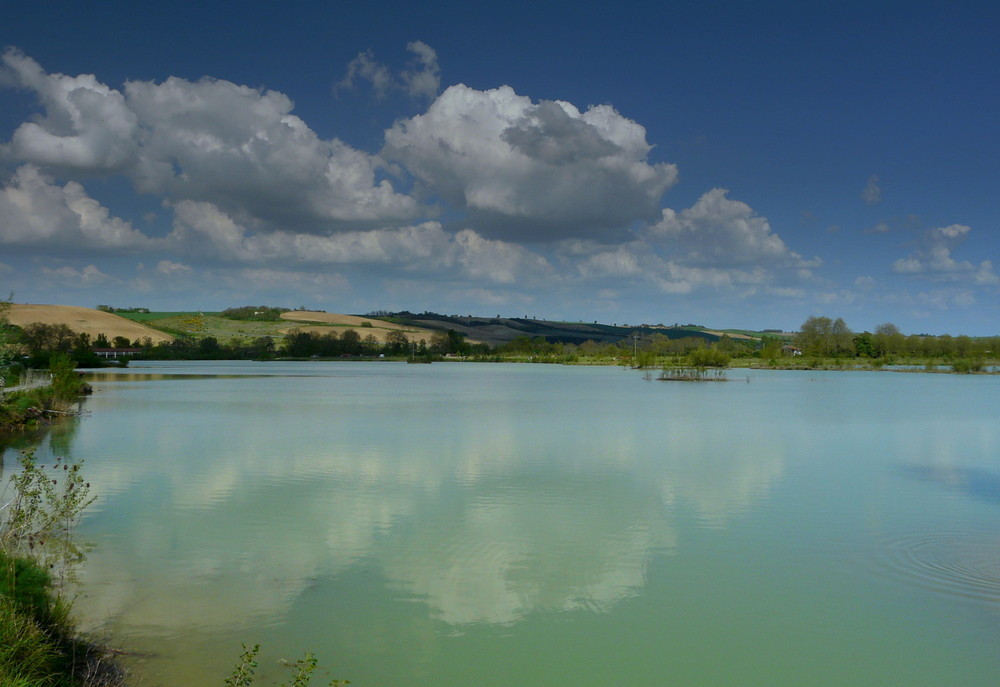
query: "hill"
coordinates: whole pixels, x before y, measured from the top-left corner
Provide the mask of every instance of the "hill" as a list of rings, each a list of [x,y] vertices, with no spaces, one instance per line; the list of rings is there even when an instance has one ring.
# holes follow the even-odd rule
[[[646,325],[631,326],[612,324],[550,321],[525,318],[490,318],[470,316],[450,316],[427,312],[419,314],[404,311],[381,315],[390,321],[433,329],[452,329],[466,335],[470,341],[477,341],[495,345],[501,345],[519,337],[542,337],[551,342],[579,344],[589,340],[601,343],[616,343],[637,333],[644,336],[658,334],[674,340],[692,337],[704,339],[708,342],[718,341],[726,332],[710,330],[692,325]],[[742,334],[729,333],[729,337],[751,339],[758,338]]]
[[[73,306],[25,304],[12,304],[7,314],[7,318],[11,324],[22,327],[30,323],[64,324],[76,333],[86,333],[95,338],[102,333],[110,339],[120,335],[132,341],[148,337],[155,343],[170,341],[173,337],[163,332],[114,314],[90,308]]]
[[[281,319],[295,325],[283,327],[279,331],[286,334],[292,330],[325,332],[334,331],[342,332],[348,329],[353,329],[363,338],[371,333],[380,343],[385,343],[388,332],[392,330],[402,330],[411,341],[429,340],[433,333],[432,328],[428,328],[387,321],[377,318],[312,311],[294,311],[282,312]]]

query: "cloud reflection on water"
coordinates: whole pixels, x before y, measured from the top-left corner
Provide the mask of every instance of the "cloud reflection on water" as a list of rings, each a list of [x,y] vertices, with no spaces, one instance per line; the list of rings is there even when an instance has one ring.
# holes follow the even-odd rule
[[[103,536],[88,565],[88,597],[82,605],[88,617],[109,618],[132,633],[177,635],[194,630],[208,632],[279,622],[299,596],[320,579],[333,579],[360,566],[375,567],[380,581],[398,589],[398,596],[427,605],[430,616],[454,626],[514,623],[534,612],[609,611],[625,599],[642,593],[651,559],[677,550],[690,523],[720,529],[762,500],[783,476],[784,457],[767,442],[763,430],[708,433],[676,423],[667,432],[641,418],[609,413],[566,426],[566,416],[542,418],[517,404],[481,409],[453,407],[446,425],[435,411],[401,401],[388,409],[370,405],[344,380],[327,382],[340,400],[330,405],[330,389],[295,382],[300,403],[291,408],[283,394],[244,394],[241,381],[221,392],[216,382],[163,382],[184,385],[144,404],[115,398],[85,426],[81,444],[108,456],[87,466],[96,493],[105,495],[89,529]],[[112,449],[101,445],[100,433],[125,425]],[[128,412],[151,413],[169,422],[130,422]]]

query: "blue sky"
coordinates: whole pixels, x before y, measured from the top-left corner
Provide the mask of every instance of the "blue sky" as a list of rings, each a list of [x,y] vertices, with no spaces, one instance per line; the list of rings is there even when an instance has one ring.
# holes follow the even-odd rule
[[[747,2],[426,4],[408,3],[74,3],[10,3],[0,34],[0,286],[21,302],[208,310],[253,303],[349,312],[389,309],[629,323],[691,322],[720,327],[796,329],[810,314],[843,317],[857,332],[890,320],[907,333],[1000,334],[1000,126],[1000,10],[988,3],[751,3]]]

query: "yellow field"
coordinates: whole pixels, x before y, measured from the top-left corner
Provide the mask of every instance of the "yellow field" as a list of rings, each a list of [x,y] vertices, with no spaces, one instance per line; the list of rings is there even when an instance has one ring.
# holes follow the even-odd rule
[[[117,336],[123,336],[132,341],[148,337],[155,343],[170,341],[174,338],[165,333],[126,319],[115,314],[78,306],[20,304],[13,304],[7,314],[8,319],[13,325],[22,326],[32,323],[64,324],[76,333],[87,333],[93,338],[102,333],[110,340]]]
[[[392,330],[402,330],[409,340],[415,342],[424,339],[429,343],[433,332],[432,330],[401,325],[372,318],[323,312],[303,311],[290,311],[282,314],[281,318],[289,321],[292,326],[284,327],[279,331],[286,334],[294,329],[309,332],[316,332],[321,334],[333,332],[340,334],[349,329],[355,330],[363,339],[371,333],[379,343],[385,343],[387,333]],[[304,324],[295,326],[293,322],[316,323],[315,325]],[[361,326],[367,322],[372,326]]]

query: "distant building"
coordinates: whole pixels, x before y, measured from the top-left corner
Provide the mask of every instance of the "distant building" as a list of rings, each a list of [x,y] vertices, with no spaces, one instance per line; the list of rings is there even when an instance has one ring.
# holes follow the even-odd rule
[[[125,357],[132,357],[142,353],[142,349],[136,348],[95,348],[93,351],[95,355],[104,358],[111,358],[115,359]]]

